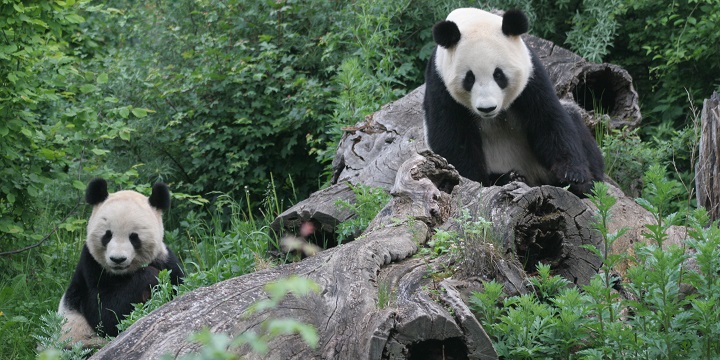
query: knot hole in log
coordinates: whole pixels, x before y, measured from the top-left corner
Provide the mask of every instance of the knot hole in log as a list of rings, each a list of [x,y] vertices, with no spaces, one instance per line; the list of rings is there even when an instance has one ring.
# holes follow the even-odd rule
[[[608,67],[601,67],[599,68],[591,69],[584,73],[578,79],[578,83],[571,91],[574,101],[588,112],[594,112],[599,115],[604,114],[614,117],[618,117],[623,109],[617,107],[616,100],[618,97],[618,85],[622,86],[625,84],[620,73],[614,72]]]
[[[589,280],[598,270],[603,261],[583,245],[601,246],[602,238],[598,232],[592,229],[593,213],[578,197],[560,188],[549,186],[542,186],[531,189],[514,200],[518,207],[513,217],[514,241],[506,250],[514,250],[518,260],[526,273],[536,273],[539,262],[550,266],[554,273],[575,284],[587,284]]]
[[[431,339],[412,344],[408,347],[408,360],[442,359],[455,359],[460,360],[469,359],[467,347],[462,339],[458,337],[455,337],[442,340]]]
[[[541,198],[536,202],[532,203],[528,206],[526,215],[519,221],[515,230],[516,254],[526,273],[532,273],[536,271],[538,263],[543,263],[556,267],[563,258],[563,243],[565,236],[562,230],[568,228],[559,209],[551,204],[545,198]]]

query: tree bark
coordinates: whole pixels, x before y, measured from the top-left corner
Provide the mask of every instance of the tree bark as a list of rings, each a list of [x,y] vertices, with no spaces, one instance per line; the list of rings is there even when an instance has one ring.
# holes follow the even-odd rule
[[[701,123],[702,127],[701,134],[698,163],[696,165],[696,187],[698,203],[707,209],[712,219],[716,220],[720,219],[720,96],[717,92],[713,92],[711,98],[704,100],[703,108],[701,114]]]

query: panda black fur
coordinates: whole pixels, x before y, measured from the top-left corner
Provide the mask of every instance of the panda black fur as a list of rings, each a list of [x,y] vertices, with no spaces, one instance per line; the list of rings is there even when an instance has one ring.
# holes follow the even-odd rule
[[[604,166],[602,156],[592,135],[583,122],[574,104],[561,104],[546,71],[535,53],[525,45],[520,36],[528,31],[528,18],[519,10],[509,10],[501,17],[479,9],[463,8],[451,12],[446,20],[436,24],[432,31],[437,45],[425,69],[426,87],[424,100],[426,141],[431,150],[447,159],[464,177],[480,182],[484,185],[501,185],[514,180],[521,180],[532,186],[544,185],[568,186],[573,193],[582,196],[591,190],[593,181],[602,181]]]
[[[151,287],[158,284],[157,276],[160,270],[170,269],[171,284],[176,285],[182,281],[183,272],[177,258],[163,242],[162,212],[170,206],[170,194],[166,185],[161,183],[154,184],[150,198],[134,191],[120,191],[108,195],[106,182],[99,178],[91,181],[86,190],[86,200],[93,208],[88,224],[86,241],[70,284],[59,303],[59,313],[67,320],[63,326],[63,339],[72,339],[71,344],[80,341],[85,347],[97,347],[104,342],[99,336],[118,336],[118,322],[132,311],[134,303],[141,303],[149,300]]]

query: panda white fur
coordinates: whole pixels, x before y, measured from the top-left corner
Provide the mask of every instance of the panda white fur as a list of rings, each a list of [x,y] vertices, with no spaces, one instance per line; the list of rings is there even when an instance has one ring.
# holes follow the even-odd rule
[[[528,31],[528,18],[519,10],[508,10],[502,17],[479,9],[463,8],[452,11],[445,21],[438,22],[433,28],[433,36],[437,45],[426,67],[426,87],[424,100],[426,141],[431,150],[447,159],[463,176],[487,186],[504,184],[514,180],[522,180],[532,187],[544,184],[569,187],[572,192],[581,196],[590,191],[593,181],[602,181],[604,166],[602,156],[592,135],[573,106],[561,104],[546,71],[533,51],[526,46],[520,36]]]
[[[163,242],[162,212],[170,206],[170,194],[166,185],[161,183],[154,184],[150,198],[134,191],[120,191],[109,194],[105,180],[97,178],[91,181],[86,190],[86,200],[93,208],[87,227],[87,238],[69,287],[61,299],[58,312],[67,320],[63,327],[63,339],[71,338],[71,344],[80,341],[87,347],[97,347],[104,342],[99,336],[118,336],[117,323],[133,310],[132,304],[146,302],[150,296],[151,287],[158,283],[157,276],[160,270],[167,269],[171,270],[171,281],[175,286],[181,282],[183,273],[178,260]]]

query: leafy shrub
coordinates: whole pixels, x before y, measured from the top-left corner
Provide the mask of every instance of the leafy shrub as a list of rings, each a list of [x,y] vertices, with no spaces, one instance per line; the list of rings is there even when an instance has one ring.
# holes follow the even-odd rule
[[[94,135],[101,127],[106,139],[124,138],[128,129],[117,115],[119,105],[116,99],[107,97],[98,87],[109,78],[101,71],[91,72],[79,65],[81,54],[75,47],[83,44],[83,40],[72,36],[85,20],[81,13],[101,11],[85,2],[36,1],[31,3],[11,1],[0,8],[0,32],[5,40],[0,48],[0,110],[0,151],[3,155],[0,159],[0,249],[19,248],[21,244],[39,240],[40,229],[35,226],[35,214],[44,206],[39,200],[46,186],[56,182],[72,183],[76,188],[84,188],[84,183],[73,175],[87,168],[99,168],[106,151],[102,146],[102,140]]]
[[[625,66],[631,73],[636,83],[644,105],[643,112],[649,123],[656,125],[665,122],[676,128],[682,128],[685,124],[686,89],[690,92],[696,106],[701,105],[701,100],[710,96],[713,90],[720,90],[720,65],[716,60],[720,54],[720,49],[712,44],[720,43],[720,15],[717,11],[720,1],[716,0],[682,0],[669,3],[647,1],[627,1],[625,5],[627,11],[624,16],[618,18],[623,31],[618,33],[613,54],[607,59]]]
[[[628,130],[613,130],[610,134],[604,135],[601,146],[605,163],[605,171],[608,176],[616,181],[625,194],[632,197],[640,196],[642,188],[642,176],[651,164],[656,164],[661,160],[662,154],[658,151],[656,147],[651,147],[647,142],[643,142],[638,134],[638,130],[626,131]]]
[[[714,358],[720,355],[720,345],[716,340],[720,334],[720,329],[716,325],[720,317],[720,280],[716,275],[720,269],[720,230],[717,223],[710,223],[705,209],[698,209],[688,216],[689,239],[683,248],[675,245],[662,247],[668,228],[680,221],[677,213],[667,213],[666,207],[678,190],[678,183],[663,179],[664,169],[655,166],[647,175],[646,199],[639,199],[638,203],[653,213],[657,223],[647,225],[646,237],[654,243],[649,245],[638,242],[633,263],[623,280],[611,276],[612,267],[626,255],[609,255],[608,248],[619,234],[608,234],[605,224],[614,200],[606,194],[606,188],[596,187],[593,201],[600,210],[597,226],[605,241],[605,250],[595,249],[596,253],[605,256],[602,272],[592,278],[590,284],[580,288],[566,287],[567,281],[551,274],[549,266],[538,265],[539,276],[531,280],[535,293],[502,299],[502,286],[492,281],[485,284],[485,292],[472,294],[471,305],[491,337],[500,356],[516,358],[564,358],[579,357],[591,359],[610,358]],[[622,299],[615,289],[617,282],[631,295]],[[681,290],[684,285],[694,288],[693,294],[688,295]],[[689,270],[685,264],[695,261],[698,271]]]
[[[423,61],[415,56],[429,38],[428,8],[435,8],[431,2],[409,7],[410,1],[390,2],[361,1],[345,3],[292,0],[275,2],[219,1],[162,1],[139,5],[134,2],[120,0],[109,3],[123,12],[92,16],[87,29],[112,47],[103,61],[96,64],[108,70],[109,80],[102,88],[125,102],[147,109],[144,117],[131,120],[133,142],[113,142],[112,152],[127,156],[112,158],[111,166],[122,170],[140,163],[141,178],[156,176],[177,184],[176,189],[189,193],[221,192],[244,197],[244,187],[250,188],[253,202],[258,201],[271,173],[283,179],[292,178],[301,197],[326,182],[317,176],[329,163],[342,126],[353,123],[422,82]],[[277,184],[281,197],[288,195],[288,184]]]

